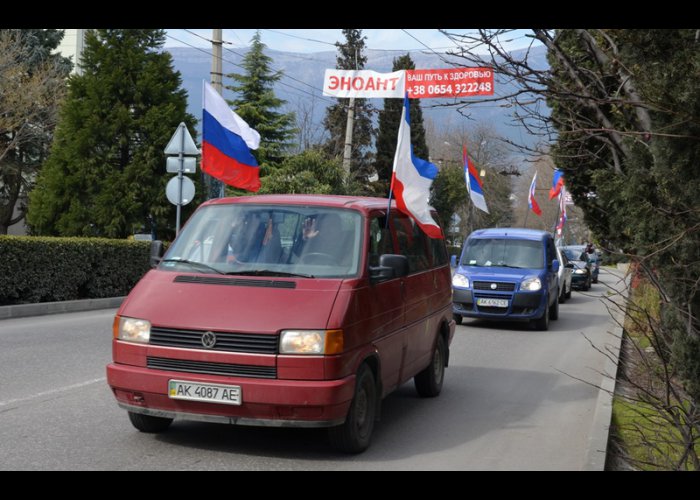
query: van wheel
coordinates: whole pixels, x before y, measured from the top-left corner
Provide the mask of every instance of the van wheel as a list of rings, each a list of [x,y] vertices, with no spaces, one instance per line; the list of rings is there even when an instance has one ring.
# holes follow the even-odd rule
[[[549,316],[550,320],[558,320],[559,312],[559,301],[555,300],[552,306],[550,307],[549,312]]]
[[[141,432],[148,433],[158,433],[166,431],[172,423],[173,419],[169,418],[158,417],[131,412],[128,412],[129,419],[134,427]]]
[[[459,314],[453,314],[453,319],[454,319],[456,324],[459,325],[461,325],[463,321],[463,316]]]
[[[545,310],[540,318],[532,321],[533,325],[535,329],[540,331],[544,331],[548,330],[550,317],[549,312],[549,304],[547,299],[545,306]]]
[[[430,365],[414,377],[414,384],[418,394],[422,397],[435,397],[439,395],[443,385],[447,352],[445,341],[442,335],[438,335],[435,348]]]
[[[339,426],[330,428],[328,434],[332,446],[340,451],[347,453],[360,453],[369,447],[379,403],[374,375],[367,365],[363,364],[360,368],[356,377],[355,393],[345,423]]]

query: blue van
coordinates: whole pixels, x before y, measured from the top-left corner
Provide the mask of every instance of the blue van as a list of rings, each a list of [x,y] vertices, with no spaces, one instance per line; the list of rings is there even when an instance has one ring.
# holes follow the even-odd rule
[[[470,317],[494,320],[529,320],[539,330],[548,330],[550,320],[558,320],[558,303],[559,291],[558,274],[559,264],[552,235],[546,231],[514,228],[492,228],[474,231],[466,240],[459,263],[453,278],[453,311],[456,322],[460,325],[463,317]]]

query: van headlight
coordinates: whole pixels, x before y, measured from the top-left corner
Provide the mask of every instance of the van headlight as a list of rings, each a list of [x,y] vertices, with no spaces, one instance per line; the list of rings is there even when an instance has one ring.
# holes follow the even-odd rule
[[[574,274],[586,274],[586,270],[584,269],[576,269],[574,272]]]
[[[530,278],[526,279],[521,282],[520,289],[526,291],[537,291],[541,290],[542,286],[541,280],[536,277],[534,278]]]
[[[148,343],[150,338],[151,323],[147,320],[125,317],[116,316],[113,327],[113,333],[115,338],[125,341],[139,343]]]
[[[457,273],[456,272],[452,278],[452,285],[459,288],[469,288],[470,285],[469,278],[461,274]]]
[[[324,355],[337,354],[342,353],[344,345],[343,330],[285,330],[280,333],[279,350],[280,354]]]

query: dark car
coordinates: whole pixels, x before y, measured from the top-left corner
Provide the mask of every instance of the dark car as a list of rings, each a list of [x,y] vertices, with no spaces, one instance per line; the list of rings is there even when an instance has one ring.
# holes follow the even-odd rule
[[[574,270],[572,276],[572,288],[579,289],[586,291],[590,289],[593,278],[592,271],[593,265],[589,259],[587,259],[584,251],[585,247],[583,246],[566,246],[561,248],[562,252],[566,255],[570,263],[574,265]]]

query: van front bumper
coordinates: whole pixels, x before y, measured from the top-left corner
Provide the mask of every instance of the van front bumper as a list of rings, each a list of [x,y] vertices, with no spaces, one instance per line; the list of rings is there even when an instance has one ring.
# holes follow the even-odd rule
[[[544,299],[545,295],[541,292],[520,292],[497,294],[489,294],[488,297],[507,299],[508,303],[508,308],[490,307],[481,307],[476,304],[473,291],[469,289],[455,289],[453,291],[453,313],[462,316],[489,319],[512,320],[523,320],[536,319],[542,316],[544,309]]]
[[[345,421],[354,393],[355,379],[354,375],[342,379],[326,381],[275,380],[193,374],[155,370],[148,368],[112,363],[107,366],[107,380],[120,406],[128,411],[159,417],[243,425],[282,427],[327,427],[339,425]],[[237,386],[241,388],[242,404],[238,406],[214,403],[171,399],[168,395],[168,382],[174,379],[194,382]]]

